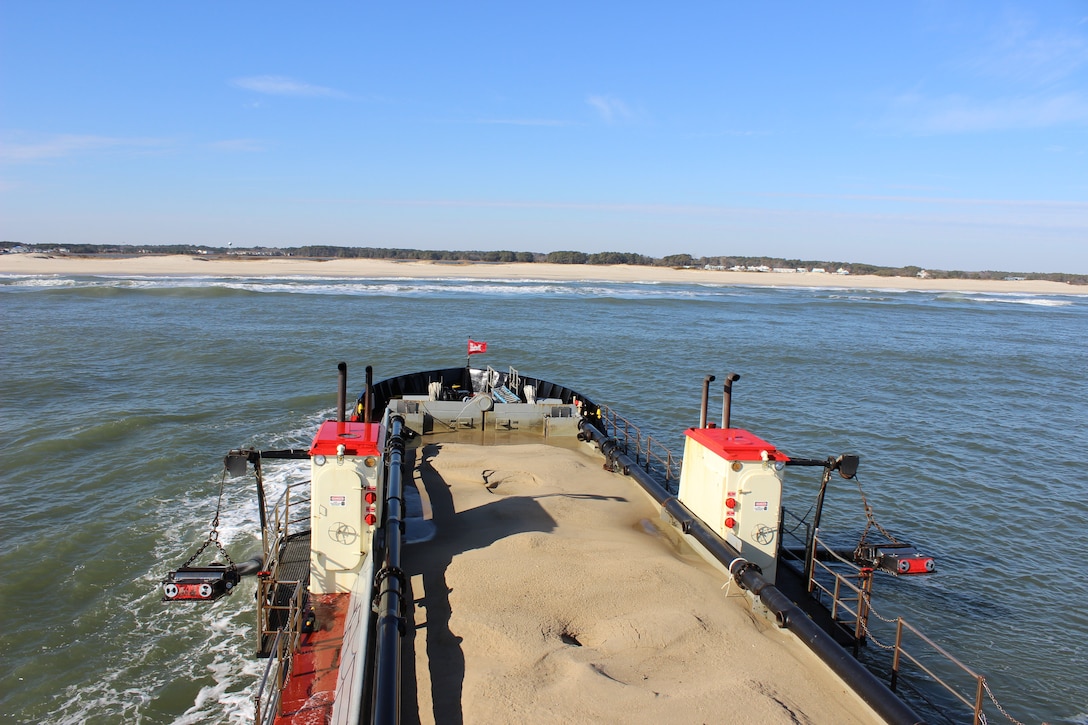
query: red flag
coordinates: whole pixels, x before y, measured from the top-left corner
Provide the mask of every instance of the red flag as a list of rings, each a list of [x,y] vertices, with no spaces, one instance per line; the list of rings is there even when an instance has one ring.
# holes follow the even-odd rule
[[[468,355],[486,353],[487,351],[487,342],[479,342],[468,339],[468,348],[467,353]]]

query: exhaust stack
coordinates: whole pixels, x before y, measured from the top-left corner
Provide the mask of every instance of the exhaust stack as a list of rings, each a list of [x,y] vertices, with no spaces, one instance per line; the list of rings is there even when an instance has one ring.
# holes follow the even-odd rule
[[[716,379],[714,375],[707,375],[703,380],[702,399],[700,411],[700,415],[699,428],[706,428],[707,422],[709,391],[710,383]]]
[[[732,383],[740,379],[740,375],[733,373],[728,373],[725,378],[722,420],[722,427],[727,429],[731,427],[731,403]]]
[[[339,424],[345,422],[346,393],[347,389],[347,366],[345,362],[338,363],[338,384],[337,415],[336,420]]]
[[[364,412],[364,417],[363,422],[368,423],[372,423],[373,393],[373,367],[368,365],[365,370]]]

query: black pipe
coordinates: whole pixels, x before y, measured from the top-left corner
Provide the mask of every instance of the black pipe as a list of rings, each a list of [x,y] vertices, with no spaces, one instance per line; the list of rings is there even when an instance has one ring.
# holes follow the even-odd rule
[[[378,589],[376,604],[376,639],[373,714],[371,722],[380,725],[400,723],[401,646],[406,626],[404,616],[408,586],[407,578],[400,566],[403,529],[403,483],[404,419],[398,415],[390,418],[390,434],[384,522],[385,546],[381,569],[377,572],[375,585]]]
[[[725,378],[724,389],[722,423],[722,428],[730,428],[731,420],[731,403],[732,383],[740,379],[740,375],[733,373],[728,373]]]
[[[709,395],[709,389],[710,383],[716,379],[714,375],[707,375],[704,379],[703,384],[699,428],[701,429],[706,428],[707,424],[708,403]]]
[[[815,554],[815,538],[818,534],[824,501],[832,470],[832,462],[829,458],[824,468],[818,493],[813,521],[806,538],[806,546],[804,567],[803,571],[806,582],[811,579]]]
[[[373,367],[368,365],[365,371],[364,411],[364,415],[363,422],[368,423],[372,423],[373,393]]]
[[[236,571],[241,576],[255,575],[261,571],[263,567],[263,557],[259,556],[255,556],[243,562],[236,564]]]
[[[336,421],[342,424],[345,420],[345,414],[347,390],[347,366],[345,362],[338,363],[338,383],[337,414]]]
[[[826,632],[817,625],[783,593],[763,578],[758,568],[749,563],[682,503],[665,489],[653,476],[622,452],[618,440],[608,437],[597,428],[583,420],[580,424],[585,437],[595,442],[608,460],[619,464],[624,473],[634,478],[653,499],[679,523],[683,532],[692,536],[729,570],[735,581],[744,589],[759,597],[761,601],[775,617],[779,626],[790,629],[837,675],[845,682],[879,715],[892,725],[920,725],[925,722],[890,690],[887,686],[855,659]]]

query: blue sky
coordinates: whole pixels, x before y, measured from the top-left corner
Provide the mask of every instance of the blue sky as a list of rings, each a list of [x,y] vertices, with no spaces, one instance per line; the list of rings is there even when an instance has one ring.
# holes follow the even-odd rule
[[[442,249],[632,251],[650,255],[760,255],[949,269],[1088,272],[1088,2],[1024,2],[690,3],[54,2],[0,1],[0,239],[38,243],[204,244],[226,246],[323,244]]]

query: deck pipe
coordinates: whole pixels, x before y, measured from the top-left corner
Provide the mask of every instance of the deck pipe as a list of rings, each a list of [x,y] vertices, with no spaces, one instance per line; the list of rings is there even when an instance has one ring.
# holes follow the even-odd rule
[[[888,687],[814,622],[782,592],[763,578],[758,568],[748,562],[673,495],[666,490],[655,477],[624,453],[620,441],[610,437],[584,419],[579,423],[584,437],[594,442],[607,459],[619,464],[623,473],[635,479],[656,502],[679,523],[683,532],[693,537],[727,568],[735,581],[744,589],[757,596],[774,616],[779,627],[788,628],[864,700],[868,705],[890,725],[922,725],[925,721],[891,691]]]
[[[709,391],[710,383],[716,379],[714,375],[707,375],[704,379],[703,383],[699,428],[706,428],[707,424],[708,409]]]
[[[724,387],[722,422],[722,428],[730,429],[731,421],[731,403],[732,383],[740,379],[740,375],[733,373],[728,373],[725,378]]]
[[[339,424],[345,422],[345,413],[347,394],[347,366],[345,362],[338,363],[338,382],[337,415],[336,420]]]
[[[385,542],[381,568],[376,576],[378,591],[376,602],[376,640],[372,723],[382,725],[400,723],[401,662],[401,646],[406,626],[404,614],[408,605],[407,578],[401,567],[401,552],[404,528],[403,493],[403,456],[405,448],[405,429],[403,416],[395,415],[390,417],[390,432],[384,520],[383,526]]]
[[[373,399],[373,366],[367,365],[365,371],[364,409],[363,414],[363,423],[372,423]]]

